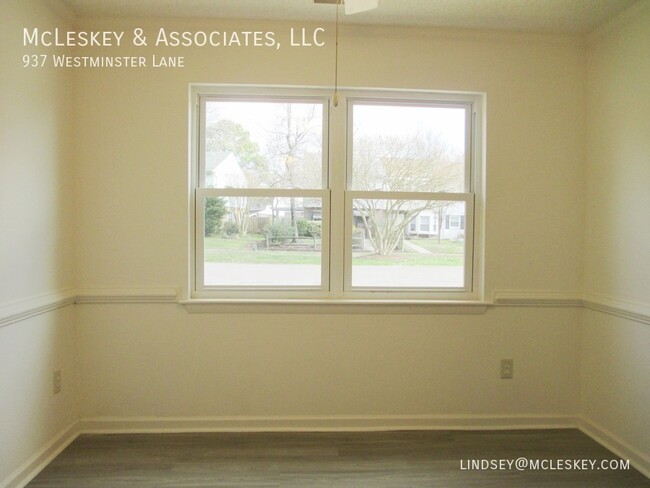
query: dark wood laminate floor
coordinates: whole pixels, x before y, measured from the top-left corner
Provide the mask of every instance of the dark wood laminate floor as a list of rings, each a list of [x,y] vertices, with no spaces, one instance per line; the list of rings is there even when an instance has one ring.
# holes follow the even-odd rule
[[[650,481],[633,468],[626,470],[486,470],[466,469],[472,459],[516,459],[520,457],[549,462],[581,459],[614,460],[618,458],[577,430],[519,430],[515,431],[441,431],[342,433],[235,433],[192,434],[84,435],[80,436],[29,484],[28,488],[79,487],[125,488],[152,487],[257,487],[324,488],[349,487],[464,487],[566,487],[602,487],[621,488],[650,487]]]

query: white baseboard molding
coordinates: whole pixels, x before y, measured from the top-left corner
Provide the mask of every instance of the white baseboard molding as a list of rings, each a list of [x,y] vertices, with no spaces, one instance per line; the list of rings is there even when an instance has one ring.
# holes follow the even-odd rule
[[[430,430],[485,430],[558,429],[577,428],[579,417],[563,415],[412,415],[408,416],[318,416],[234,417],[102,417],[82,419],[72,424],[58,434],[8,477],[0,482],[0,488],[23,488],[61,452],[81,434],[183,433],[202,432],[344,432]]]
[[[650,479],[650,457],[641,452],[606,429],[585,418],[581,418],[578,425],[581,431],[610,451],[622,459],[629,460],[631,465],[645,476]]]
[[[23,488],[57,456],[70,444],[79,436],[78,422],[74,422],[56,435],[53,439],[49,441],[36,453],[5,479],[0,481],[0,488]]]
[[[0,483],[0,488],[23,488],[61,452],[81,434],[173,433],[210,432],[345,432],[417,430],[495,430],[550,429],[578,429],[622,459],[629,459],[632,466],[650,479],[650,458],[603,428],[588,420],[575,415],[434,415],[378,416],[307,416],[291,417],[287,416],[267,417],[99,417],[82,419],[65,428],[13,473]]]
[[[366,431],[415,430],[485,430],[577,428],[578,417],[558,415],[486,415],[447,415],[436,416],[416,415],[414,416],[321,416],[281,417],[138,417],[126,418],[104,417],[83,419],[78,424],[80,433],[162,433],[185,432],[249,432]]]

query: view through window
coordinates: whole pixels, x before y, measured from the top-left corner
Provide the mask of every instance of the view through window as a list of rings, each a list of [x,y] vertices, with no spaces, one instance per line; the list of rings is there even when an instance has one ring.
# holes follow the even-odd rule
[[[273,90],[224,90],[213,93],[197,93],[198,124],[194,131],[197,148],[194,200],[196,225],[194,234],[196,291],[209,294],[232,290],[260,296],[277,291],[310,292],[317,297],[383,297],[379,292],[398,293],[406,297],[466,296],[474,291],[476,276],[474,268],[476,211],[477,165],[475,116],[478,101],[473,97],[408,96],[400,94],[360,93],[342,94],[344,117],[333,115],[329,94],[313,93],[277,96]],[[342,210],[332,215],[332,206]]]

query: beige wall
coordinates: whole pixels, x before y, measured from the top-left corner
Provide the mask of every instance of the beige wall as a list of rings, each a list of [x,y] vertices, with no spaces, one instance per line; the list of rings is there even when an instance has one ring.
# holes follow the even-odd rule
[[[31,25],[43,28],[62,24],[61,18],[49,10],[44,2],[8,0],[2,3],[0,50],[2,65],[2,78],[0,128],[0,180],[2,184],[0,195],[0,215],[3,232],[10,231],[12,239],[0,238],[1,267],[0,303],[7,303],[73,286],[72,270],[73,252],[73,167],[71,163],[72,147],[72,119],[70,110],[72,73],[50,69],[22,68],[22,54],[38,54],[52,52],[46,49],[23,47],[22,27]]]
[[[622,303],[629,309],[650,311],[650,221],[648,217],[650,200],[650,2],[644,0],[595,34],[589,46],[588,95],[589,134],[588,139],[585,292],[589,295],[604,296],[615,305]],[[650,401],[650,328],[647,324],[590,311],[584,314],[582,347],[583,363],[581,409],[586,418],[633,446],[650,462],[650,423],[647,418]]]
[[[584,102],[584,50],[580,39],[429,30],[354,26],[345,29],[341,41],[341,85],[425,89],[478,91],[487,93],[487,251],[486,290],[512,290],[579,291],[582,283],[581,267],[583,218]],[[175,50],[131,48],[119,51],[136,55],[185,54],[187,67],[181,70],[127,69],[76,71],[79,87],[76,98],[78,129],[79,199],[77,218],[81,231],[79,242],[79,281],[81,287],[179,287],[186,281],[187,269],[188,84],[192,82],[330,85],[333,75],[332,39],[326,49],[283,47],[278,51],[261,48]],[[93,27],[131,31],[136,26],[197,30],[270,29],[282,34],[295,24],[265,22],[117,21],[89,22]]]
[[[342,416],[477,415],[570,416],[578,413],[578,381],[579,310],[549,309],[534,311],[526,309],[494,310],[482,316],[283,315],[220,315],[200,314],[188,316],[181,305],[131,305],[79,305],[79,360],[84,395],[82,417],[269,417]],[[499,360],[504,357],[515,358],[516,376],[511,382],[498,379]]]
[[[189,315],[180,305],[80,305],[79,344],[84,399],[81,416],[260,416],[470,414],[574,415],[578,413],[578,312],[571,309],[500,309],[481,316],[415,315],[255,315],[255,309],[243,308],[235,315]],[[341,41],[341,85],[479,91],[487,94],[487,290],[575,292],[580,289],[583,217],[584,101],[584,49],[579,39],[397,28],[345,27]],[[79,282],[80,288],[113,288],[182,287],[187,275],[188,121],[188,84],[192,82],[329,85],[333,74],[332,39],[326,49],[188,49],[170,53],[186,55],[186,68],[179,70],[78,70],[76,99],[78,180]],[[187,29],[272,29],[282,35],[294,24],[261,22],[143,21],[99,20],[89,26],[130,31],[136,26]],[[499,359],[516,358],[516,380],[507,383],[498,379]],[[135,55],[170,54],[163,49],[129,49]]]
[[[0,317],[17,302],[73,287],[73,201],[72,188],[74,176],[71,158],[71,73],[59,72],[50,69],[32,70],[22,68],[22,28],[29,25],[47,27],[54,24],[66,25],[65,20],[38,1],[11,0],[0,3],[0,230]],[[74,309],[70,307],[0,327],[0,483],[58,433],[78,418],[75,397]],[[62,370],[64,390],[55,396],[52,391],[52,372],[58,369]]]
[[[79,418],[75,342],[75,307],[69,306],[0,328],[0,416],[0,484],[11,479],[18,468],[29,460],[69,427]],[[53,394],[53,371],[62,371],[62,390],[58,395]]]

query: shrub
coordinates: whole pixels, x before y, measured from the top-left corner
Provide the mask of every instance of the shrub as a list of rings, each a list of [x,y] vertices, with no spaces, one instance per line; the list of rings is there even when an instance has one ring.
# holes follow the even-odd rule
[[[299,237],[304,237],[308,235],[308,227],[309,221],[308,221],[304,219],[301,219],[296,221],[297,232]]]
[[[296,222],[298,236],[303,237],[317,237],[321,236],[321,222],[317,221],[312,221],[301,219]]]
[[[280,245],[285,243],[292,238],[295,234],[294,228],[290,224],[280,221],[279,221],[272,224],[266,229],[266,233],[269,244]]]
[[[224,223],[223,228],[223,234],[228,237],[231,237],[238,234],[238,227],[236,223],[232,221],[228,221]]]
[[[212,197],[205,200],[205,236],[207,237],[219,233],[222,226],[222,222],[226,212],[225,199]]]
[[[322,234],[322,226],[320,221],[310,221],[309,224],[309,236],[312,237],[320,237]]]

